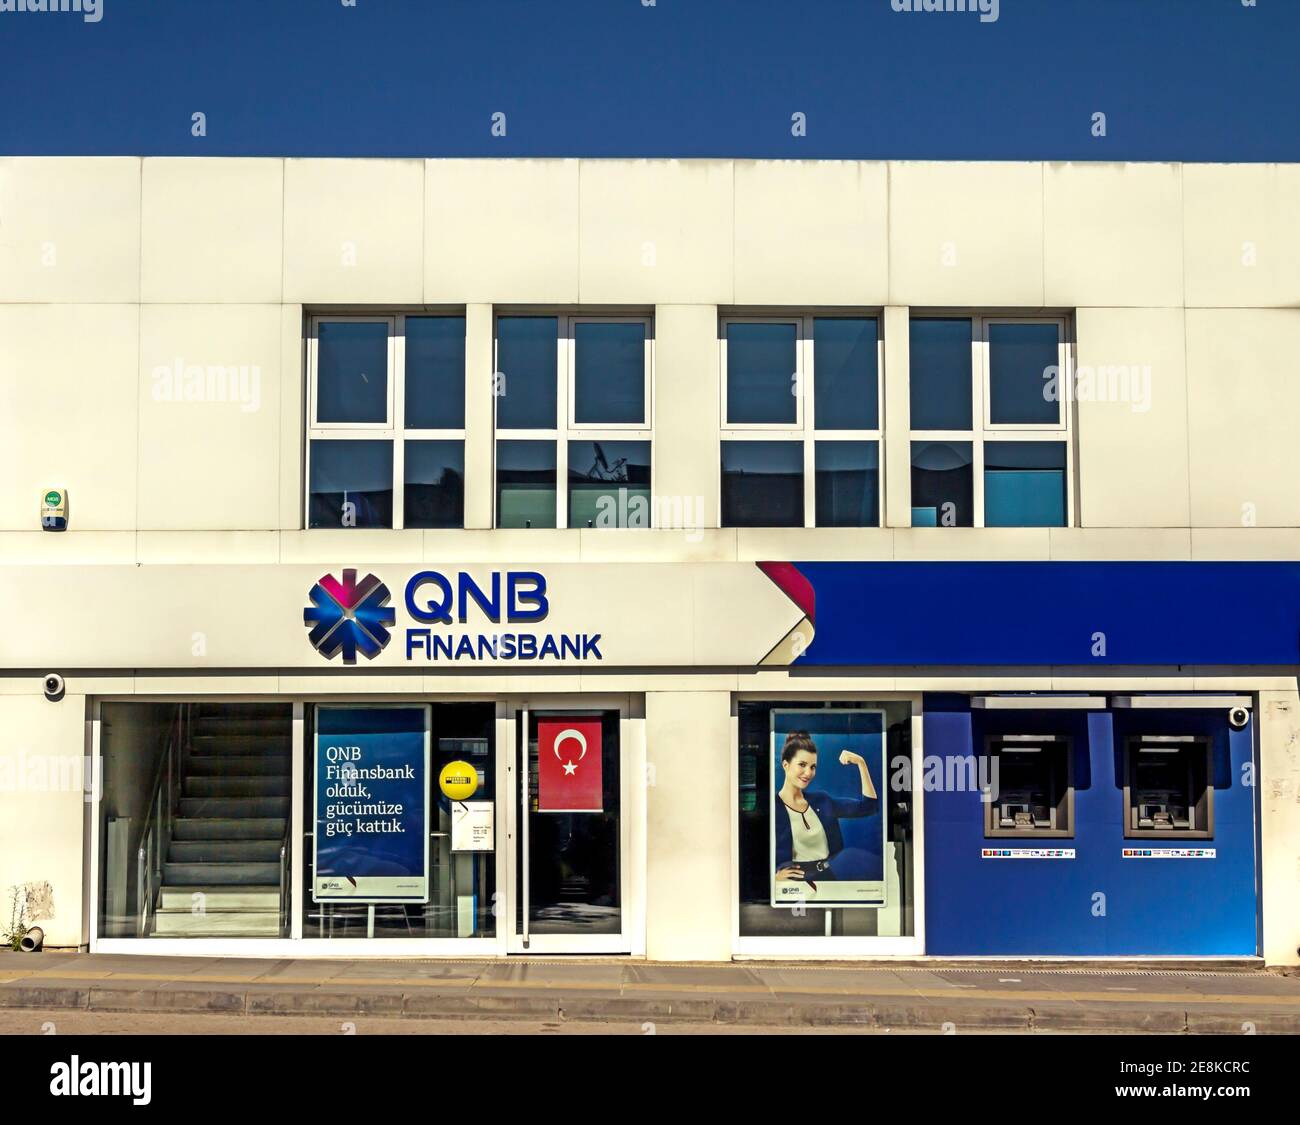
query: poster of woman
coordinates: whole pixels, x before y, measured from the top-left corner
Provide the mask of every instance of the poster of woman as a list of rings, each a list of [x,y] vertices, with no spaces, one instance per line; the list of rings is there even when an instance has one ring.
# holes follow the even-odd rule
[[[813,710],[776,709],[772,712],[771,747],[773,806],[771,820],[772,906],[812,904],[823,906],[879,908],[885,904],[884,858],[886,829],[882,794],[885,784],[885,718],[882,710],[817,709]]]

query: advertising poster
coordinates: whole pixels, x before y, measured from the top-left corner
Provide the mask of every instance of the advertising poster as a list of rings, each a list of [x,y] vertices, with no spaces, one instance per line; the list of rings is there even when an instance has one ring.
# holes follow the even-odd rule
[[[422,706],[318,707],[315,744],[315,809],[313,902],[428,902],[429,893],[429,708]]]
[[[882,710],[777,710],[772,711],[771,748],[772,783],[771,836],[772,905],[877,908],[885,905],[884,855],[885,851],[885,718]]]
[[[548,718],[538,720],[538,751],[537,812],[603,812],[602,736],[601,721],[597,718]]]

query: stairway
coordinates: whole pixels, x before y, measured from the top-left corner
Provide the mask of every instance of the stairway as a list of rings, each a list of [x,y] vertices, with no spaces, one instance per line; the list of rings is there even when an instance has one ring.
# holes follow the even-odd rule
[[[165,859],[151,937],[281,936],[281,851],[289,815],[291,775],[291,720],[286,707],[251,704],[193,705],[180,772],[171,838]]]

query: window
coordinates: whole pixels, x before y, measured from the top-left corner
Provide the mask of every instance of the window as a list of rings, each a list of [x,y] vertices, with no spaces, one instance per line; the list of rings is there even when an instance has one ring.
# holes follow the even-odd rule
[[[509,314],[496,320],[496,524],[497,528],[650,527],[652,523],[652,320],[647,316]]]
[[[293,709],[288,702],[232,702],[207,699],[175,702],[104,701],[100,713],[102,768],[98,773],[98,910],[96,939],[273,939],[290,937],[291,866],[299,862],[291,832]],[[195,890],[207,893],[205,908],[196,908]]]
[[[1212,741],[1204,736],[1153,735],[1126,738],[1125,745],[1124,796],[1126,837],[1211,839],[1214,835]]]
[[[1060,735],[1011,734],[988,738],[986,742],[987,773],[992,789],[986,802],[985,836],[989,838],[1016,837],[1067,837],[1073,835],[1074,809],[1073,761],[1070,738]]]
[[[1067,527],[1073,518],[1069,485],[1072,460],[1068,400],[1061,392],[1067,385],[1068,353],[1065,318],[921,317],[910,320],[910,381],[912,526]]]
[[[875,317],[810,315],[772,318],[725,317],[721,324],[722,389],[721,522],[723,527],[879,526],[881,487],[880,428],[880,324]]]
[[[461,702],[413,703],[394,704],[306,704],[304,719],[305,750],[300,794],[302,817],[297,863],[301,866],[302,937],[309,940],[472,939],[490,941],[497,936],[496,862],[493,851],[463,850],[454,825],[460,807],[442,793],[438,777],[452,762],[469,766],[478,785],[470,801],[496,801],[496,711],[492,703]],[[397,809],[392,818],[406,832],[382,837],[382,847],[325,831],[328,814],[356,808],[345,784],[337,793],[328,773],[327,746],[345,740],[362,748],[361,776],[378,778],[364,783],[374,808]],[[354,901],[321,891],[321,881],[341,881],[347,871],[365,872],[389,883],[389,893],[371,891]],[[425,885],[423,894],[406,901],[391,889],[394,874]],[[362,826],[387,814],[342,814]],[[424,825],[425,846],[412,839],[413,831]]]
[[[741,700],[736,701],[737,937],[745,952],[787,952],[800,946],[763,944],[763,940],[808,941],[803,950],[812,952],[827,939],[856,938],[887,942],[914,935],[916,919],[914,804],[911,788],[905,763],[912,762],[913,707],[908,701]],[[799,808],[801,794],[807,813]]]
[[[313,317],[309,346],[307,527],[314,528],[460,528],[464,521],[464,447],[465,323],[463,316],[401,314],[365,317]]]

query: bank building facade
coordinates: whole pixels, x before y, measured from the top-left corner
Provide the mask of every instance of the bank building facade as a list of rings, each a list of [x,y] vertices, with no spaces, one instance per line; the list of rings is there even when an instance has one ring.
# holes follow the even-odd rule
[[[0,722],[0,890],[25,894],[51,948],[241,956],[598,956],[707,961],[740,958],[1172,958],[1300,964],[1300,380],[1300,166],[800,161],[16,158],[0,160]]]

